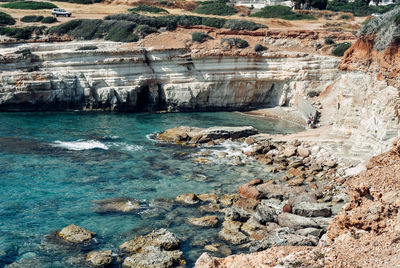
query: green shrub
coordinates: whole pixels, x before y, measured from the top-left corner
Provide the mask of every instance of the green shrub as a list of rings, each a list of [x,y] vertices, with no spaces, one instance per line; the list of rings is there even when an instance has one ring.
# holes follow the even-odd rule
[[[327,7],[328,10],[337,11],[348,12],[352,13],[356,16],[367,16],[372,14],[373,13],[385,13],[393,9],[399,5],[394,4],[383,6],[369,6],[369,2],[364,1],[360,0],[356,0],[355,2],[339,1],[329,1]]]
[[[140,35],[144,37],[152,33],[158,32],[156,28],[145,25],[138,25],[135,29],[135,33]]]
[[[27,40],[31,38],[32,34],[34,33],[38,35],[42,34],[44,29],[44,26],[38,27],[34,26],[31,26],[27,27],[19,28],[1,27],[0,30],[0,35],[5,35],[12,38],[19,39]]]
[[[399,13],[393,17],[393,21],[398,25],[400,25],[400,13]]]
[[[346,20],[350,20],[351,18],[351,16],[344,14],[340,16],[340,19]]]
[[[130,9],[127,11],[136,12],[142,12],[155,13],[159,13],[163,12],[165,13],[169,13],[168,11],[162,8],[157,7],[153,6],[143,5],[139,5],[138,7]]]
[[[50,24],[58,21],[57,20],[55,17],[49,16],[44,18],[40,21],[43,23]]]
[[[137,35],[133,33],[133,31],[137,24],[133,23],[124,21],[120,21],[120,22],[114,24],[109,30],[109,32],[105,38],[107,40],[117,42],[135,42],[139,40],[138,36]]]
[[[97,50],[98,48],[97,46],[93,45],[89,45],[81,47],[80,46],[77,50],[76,48],[77,51],[92,50]]]
[[[209,1],[201,2],[201,4],[193,11],[196,13],[201,14],[216,15],[227,16],[232,15],[237,13],[236,9],[226,4],[226,1],[222,0],[216,0],[214,1]]]
[[[260,44],[257,44],[254,49],[256,51],[254,52],[259,52],[267,50],[268,48]]]
[[[325,44],[330,45],[335,43],[333,39],[329,37],[326,37],[325,40]]]
[[[135,23],[128,21],[100,20],[80,19],[78,20],[72,20],[66,23],[57,26],[51,27],[48,31],[49,34],[54,34],[61,35],[66,34],[71,36],[75,39],[83,39],[88,40],[104,38],[107,40],[119,42],[128,42],[137,41],[138,39],[137,35],[134,34],[133,31],[137,25]]]
[[[278,6],[267,6],[261,9],[261,11],[255,13],[249,16],[252,16],[250,17],[271,18],[279,18],[287,20],[315,20],[317,19],[313,16],[308,14],[301,14],[293,12],[291,8],[286,6],[276,5]]]
[[[167,30],[171,31],[176,29],[177,28],[179,16],[170,15],[168,16],[163,16],[157,17],[155,18],[157,26],[159,26],[156,28],[166,27]]]
[[[177,21],[179,25],[184,26],[182,27],[187,27],[197,25],[201,25],[202,23],[202,17],[194,16],[182,15],[184,16],[179,16],[178,21]]]
[[[0,24],[7,25],[14,25],[16,21],[8,14],[3,12],[0,12]]]
[[[51,9],[56,8],[58,7],[54,4],[49,2],[44,2],[26,1],[22,1],[18,2],[13,2],[0,5],[5,8],[16,9],[30,9],[34,10],[43,9]]]
[[[240,20],[227,20],[223,28],[227,28],[231,30],[248,30],[253,31],[262,28],[266,28],[268,27],[262,24],[256,23],[250,21]]]
[[[221,40],[221,44],[228,44],[229,47],[244,48],[248,47],[249,45],[247,41],[239,38],[226,38]]]
[[[29,15],[27,16],[25,16],[20,19],[23,22],[37,22],[41,21],[44,17],[43,16]]]
[[[350,48],[351,44],[347,42],[343,43],[341,43],[336,45],[336,46],[332,52],[332,54],[339,57],[343,56],[346,51]]]
[[[196,32],[192,33],[192,41],[193,41],[197,42],[202,43],[208,40],[208,39],[212,39],[212,37],[207,34],[200,32]]]
[[[202,25],[204,25],[210,27],[219,28],[223,28],[223,27],[226,22],[226,20],[224,19],[217,18],[203,17],[202,20]]]

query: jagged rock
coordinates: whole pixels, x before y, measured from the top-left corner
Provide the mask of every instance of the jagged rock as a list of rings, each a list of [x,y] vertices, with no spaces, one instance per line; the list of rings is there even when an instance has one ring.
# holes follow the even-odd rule
[[[203,194],[197,195],[198,199],[204,202],[218,203],[218,196],[216,194],[212,193],[207,193],[209,194]]]
[[[113,260],[112,255],[112,251],[110,250],[106,250],[104,251],[93,251],[88,253],[86,259],[87,262],[92,266],[99,267],[103,267],[111,264]]]
[[[92,240],[96,234],[81,227],[72,224],[68,226],[63,228],[58,234],[59,237],[68,242],[75,243],[83,243],[88,242]]]
[[[192,218],[188,219],[188,222],[193,225],[197,226],[206,227],[214,227],[214,228],[218,226],[219,221],[217,216],[203,216],[205,217],[197,218]]]
[[[139,252],[133,255],[126,258],[123,263],[123,268],[166,268],[182,266],[183,267],[185,263],[183,256],[183,252],[179,250],[175,250],[169,251],[160,249],[159,247],[151,246],[146,246]]]
[[[330,217],[332,213],[331,209],[327,204],[321,203],[299,202],[301,203],[296,203],[293,205],[292,212],[294,214],[306,217]]]
[[[221,238],[233,244],[241,244],[247,241],[248,240],[247,236],[240,231],[236,229],[232,229],[222,228],[222,230],[218,233]]]
[[[310,154],[310,153],[309,149],[302,147],[298,147],[297,150],[297,154],[302,157],[305,158],[309,156]]]
[[[227,195],[223,195],[220,199],[220,203],[224,206],[230,206],[234,203],[233,202],[237,201],[240,197],[240,195],[238,194],[225,194]]]
[[[278,214],[282,213],[283,206],[284,206],[279,200],[275,199],[269,199],[267,200],[262,200],[260,204],[258,205],[254,214],[254,218],[259,222],[263,224],[267,222],[277,222],[278,218]]]
[[[187,194],[182,194],[176,197],[176,201],[187,204],[191,205],[199,203],[199,199],[198,199],[197,195],[196,195],[192,193],[185,193]]]
[[[235,221],[241,221],[243,222],[248,220],[251,215],[251,213],[243,209],[234,207],[229,207],[224,209],[225,218],[228,219]]]
[[[120,246],[120,251],[128,253],[134,253],[140,251],[142,248],[150,246],[157,247],[164,250],[174,250],[179,248],[180,243],[174,234],[165,229],[160,229],[155,231],[154,231],[149,234],[145,236],[137,236],[133,239],[125,242]]]
[[[278,215],[278,225],[288,227],[295,230],[302,229],[310,227],[318,228],[320,224],[317,224],[317,222],[310,218],[305,217],[289,213],[285,213]]]
[[[140,208],[140,201],[135,199],[127,198],[111,198],[113,199],[108,199],[104,200],[96,201],[97,207],[94,211],[98,213],[119,212],[125,213],[139,210]]]

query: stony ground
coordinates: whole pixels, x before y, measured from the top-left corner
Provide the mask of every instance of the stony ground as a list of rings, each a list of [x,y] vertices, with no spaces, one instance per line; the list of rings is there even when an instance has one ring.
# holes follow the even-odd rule
[[[208,253],[203,254],[196,263],[196,267],[236,267],[237,262],[247,267],[271,267],[275,266],[288,267],[397,267],[400,262],[398,254],[400,247],[399,209],[400,205],[399,177],[400,165],[400,147],[396,142],[391,151],[372,158],[367,166],[368,170],[347,181],[348,191],[351,200],[329,225],[327,236],[321,239],[317,247],[274,247],[262,252],[255,253],[248,255],[234,255],[223,259],[213,258]]]

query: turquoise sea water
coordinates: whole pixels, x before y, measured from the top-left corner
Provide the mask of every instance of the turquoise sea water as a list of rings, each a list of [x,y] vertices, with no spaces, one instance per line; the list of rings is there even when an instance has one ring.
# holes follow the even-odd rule
[[[214,192],[218,194],[236,192],[237,186],[255,178],[264,178],[263,167],[254,162],[241,166],[230,165],[223,161],[212,161],[206,165],[193,162],[193,155],[199,153],[201,149],[158,143],[149,138],[153,133],[181,125],[187,125],[199,127],[251,125],[265,133],[287,133],[299,131],[303,129],[284,122],[263,120],[236,113],[195,113],[139,114],[89,113],[76,112],[54,113],[0,113],[0,267],[18,261],[24,267],[82,267],[78,260],[83,252],[79,249],[57,250],[47,245],[42,239],[45,235],[73,223],[97,233],[98,241],[94,249],[112,249],[117,251],[120,244],[139,234],[145,234],[156,228],[167,227],[183,241],[182,248],[190,266],[203,251],[202,246],[193,246],[196,240],[207,238],[214,239],[218,230],[212,231],[189,226],[184,222],[187,217],[198,216],[193,209],[174,205],[168,199],[187,192],[202,193]],[[126,197],[140,199],[143,208],[138,212],[127,214],[112,213],[100,214],[95,212],[95,201],[118,197]],[[233,145],[225,144],[208,150],[231,152],[235,150]]]

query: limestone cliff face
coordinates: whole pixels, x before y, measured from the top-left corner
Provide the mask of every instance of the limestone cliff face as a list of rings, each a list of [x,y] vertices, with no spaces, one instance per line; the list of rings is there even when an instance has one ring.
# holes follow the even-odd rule
[[[338,76],[337,67],[338,61],[335,57],[315,56],[302,53],[266,53],[261,56],[240,57],[234,56],[208,55],[204,57],[192,56],[188,50],[134,50],[114,45],[105,44],[95,51],[76,51],[76,43],[67,43],[62,45],[43,45],[31,47],[32,54],[28,55],[15,54],[16,48],[5,49],[0,59],[0,110],[31,110],[74,109],[132,111],[143,111],[158,110],[181,111],[243,110],[260,107],[281,105],[291,101],[293,96],[298,93],[305,93],[311,90],[321,91]]]
[[[364,36],[357,41],[346,53],[339,66],[340,70],[345,71],[340,76],[322,95],[325,99],[326,105],[335,106],[330,119],[335,127],[336,133],[349,136],[352,145],[351,152],[358,154],[375,155],[389,149],[394,138],[400,136],[399,121],[399,112],[400,102],[399,93],[400,79],[396,76],[400,70],[400,60],[399,47],[394,45],[389,47],[384,51],[379,52],[373,49],[374,42],[372,37]]]

